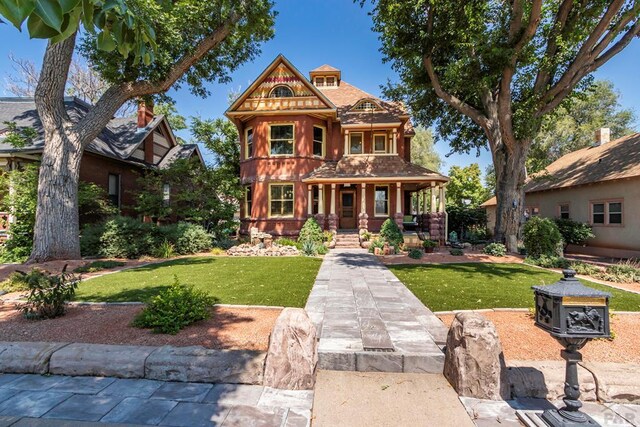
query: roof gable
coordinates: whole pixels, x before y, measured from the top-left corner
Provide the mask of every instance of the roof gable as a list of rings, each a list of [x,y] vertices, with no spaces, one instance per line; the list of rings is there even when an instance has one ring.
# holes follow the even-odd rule
[[[335,110],[336,108],[330,100],[304,77],[283,55],[279,55],[242,94],[229,108],[225,114],[230,115],[240,115],[255,112],[286,112],[296,110]],[[270,97],[272,90],[279,85],[285,85],[293,91],[293,97]]]

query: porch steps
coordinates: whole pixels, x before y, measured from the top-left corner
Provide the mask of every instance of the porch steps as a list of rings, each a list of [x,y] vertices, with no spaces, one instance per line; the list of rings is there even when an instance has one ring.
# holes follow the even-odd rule
[[[360,248],[359,234],[356,232],[338,232],[336,236],[336,248],[348,249],[351,248]]]

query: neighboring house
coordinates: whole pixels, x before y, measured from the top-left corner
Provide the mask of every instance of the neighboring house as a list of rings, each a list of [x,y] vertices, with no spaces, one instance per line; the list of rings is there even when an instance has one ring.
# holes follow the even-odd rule
[[[136,116],[124,118],[113,118],[97,138],[88,145],[83,154],[80,171],[80,180],[97,184],[104,189],[112,203],[122,210],[123,214],[134,215],[132,208],[135,204],[134,193],[137,189],[137,180],[142,172],[150,168],[163,168],[180,158],[196,158],[203,161],[197,145],[179,145],[165,117],[161,115],[155,116],[151,108],[141,105]],[[33,98],[0,98],[0,170],[13,170],[28,162],[39,161],[44,144],[42,127]],[[37,131],[38,137],[25,147],[16,148],[3,141],[7,131],[6,122],[15,122],[18,127],[31,127]],[[85,115],[89,105],[76,97],[67,97],[64,101],[67,112],[71,120],[76,120]]]
[[[315,217],[325,230],[379,230],[385,219],[391,217],[400,225],[413,219],[412,194],[416,193],[425,198],[425,212],[417,215],[420,226],[437,239],[443,240],[445,235],[444,187],[449,178],[410,162],[411,138],[415,135],[409,117],[402,105],[379,99],[344,81],[339,69],[324,65],[311,71],[307,80],[284,56],[279,55],[230,107],[225,114],[237,125],[241,141],[241,182],[246,188],[246,197],[241,206],[241,232],[245,233],[252,227],[274,234],[296,235],[308,217]]]
[[[596,238],[588,240],[588,247],[569,247],[570,251],[609,257],[640,257],[640,132],[609,142],[609,129],[603,128],[596,133],[596,141],[593,146],[575,151],[562,157],[550,165],[543,171],[532,176],[525,185],[525,215],[539,215],[545,217],[560,217],[591,224]],[[487,211],[490,230],[495,226],[496,197],[483,204]]]

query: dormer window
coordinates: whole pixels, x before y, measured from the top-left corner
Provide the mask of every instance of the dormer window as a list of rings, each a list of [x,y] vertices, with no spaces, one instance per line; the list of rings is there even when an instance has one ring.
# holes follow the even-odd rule
[[[379,105],[372,101],[361,101],[352,108],[352,111],[358,111],[356,112],[365,111],[372,111],[379,110],[381,109]]]
[[[274,98],[294,97],[294,94],[292,90],[289,86],[284,85],[280,85],[273,88],[269,95],[269,97]]]
[[[317,76],[313,79],[316,87],[337,87],[337,80],[335,76]]]
[[[335,77],[331,77],[326,77],[326,79],[325,83],[327,87],[332,87],[336,86],[336,81]]]
[[[325,78],[323,77],[316,77],[315,80],[315,84],[317,87],[321,87],[325,86]]]

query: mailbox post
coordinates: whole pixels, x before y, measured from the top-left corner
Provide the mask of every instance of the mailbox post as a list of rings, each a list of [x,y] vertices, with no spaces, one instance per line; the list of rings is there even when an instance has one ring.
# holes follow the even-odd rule
[[[566,362],[565,395],[564,399],[565,407],[559,410],[546,410],[541,416],[542,420],[551,427],[588,426],[599,426],[592,418],[580,411],[582,404],[579,399],[580,393],[577,370],[577,363],[583,360],[580,351],[590,339],[610,336],[609,315],[608,304],[611,294],[586,287],[575,278],[575,270],[563,270],[564,277],[557,283],[546,286],[534,286],[535,304],[535,325],[548,332],[566,348],[560,354]]]

